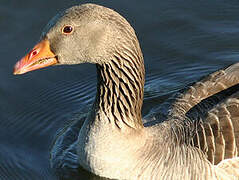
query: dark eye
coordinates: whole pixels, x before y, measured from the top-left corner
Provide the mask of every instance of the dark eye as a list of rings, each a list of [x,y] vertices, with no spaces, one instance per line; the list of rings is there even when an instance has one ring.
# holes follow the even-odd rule
[[[69,25],[67,25],[63,27],[62,32],[64,34],[71,34],[73,31],[73,27]]]

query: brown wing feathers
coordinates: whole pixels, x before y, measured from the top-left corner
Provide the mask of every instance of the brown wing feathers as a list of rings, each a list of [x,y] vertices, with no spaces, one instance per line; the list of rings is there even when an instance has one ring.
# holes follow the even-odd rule
[[[173,116],[182,116],[183,114],[190,119],[198,122],[195,134],[191,144],[201,149],[207,156],[208,160],[214,164],[217,164],[224,159],[229,158],[236,157],[239,146],[239,83],[239,71],[238,64],[234,64],[226,69],[218,71],[204,78],[200,81],[192,85],[185,91],[176,96],[168,115]]]

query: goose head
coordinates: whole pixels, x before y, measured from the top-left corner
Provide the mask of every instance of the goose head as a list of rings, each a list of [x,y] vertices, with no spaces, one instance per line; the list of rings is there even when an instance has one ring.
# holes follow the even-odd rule
[[[17,62],[14,68],[14,74],[21,74],[52,65],[67,65],[84,63],[85,62],[98,64],[100,65],[106,63],[112,59],[115,53],[120,52],[125,47],[128,49],[138,49],[140,50],[137,38],[133,29],[127,21],[120,15],[116,12],[108,8],[93,4],[83,4],[85,5],[75,6],[70,8],[56,15],[48,24],[45,28],[39,41],[37,44],[27,55]]]

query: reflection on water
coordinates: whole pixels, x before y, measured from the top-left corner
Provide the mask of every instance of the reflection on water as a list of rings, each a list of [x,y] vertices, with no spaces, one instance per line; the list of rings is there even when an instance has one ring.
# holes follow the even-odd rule
[[[36,2],[28,0],[20,1],[15,0],[11,1],[3,0],[0,4],[0,28],[1,36],[0,41],[1,47],[0,76],[1,80],[0,87],[0,179],[6,180],[27,179],[60,179],[59,174],[55,174],[50,167],[49,161],[51,145],[54,141],[54,137],[78,115],[85,116],[94,98],[96,81],[94,65],[85,65],[70,67],[58,67],[45,69],[19,76],[12,76],[12,68],[15,62],[34,45],[40,36],[41,31],[50,18],[56,14],[59,10],[64,9],[78,3],[72,0],[68,1],[44,0]],[[153,0],[149,2],[145,1],[139,2],[135,0],[129,1],[100,2],[96,1],[90,1],[115,9],[127,18],[136,30],[144,53],[146,70],[145,101],[143,112],[144,117],[149,117],[151,112],[157,109],[159,105],[172,93],[212,71],[236,62],[238,58],[239,26],[239,1],[226,2],[217,0],[213,1],[178,1],[174,0],[164,1]],[[67,179],[101,179],[79,169],[79,173],[69,172]],[[88,2],[84,0],[80,3]]]

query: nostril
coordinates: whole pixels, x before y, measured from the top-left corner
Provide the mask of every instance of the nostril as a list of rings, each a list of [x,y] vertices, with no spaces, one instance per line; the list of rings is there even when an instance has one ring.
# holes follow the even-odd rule
[[[32,56],[34,56],[38,53],[37,52],[35,49],[32,53]]]
[[[29,59],[30,59],[38,54],[38,51],[35,49],[36,50],[32,50],[29,54]]]

